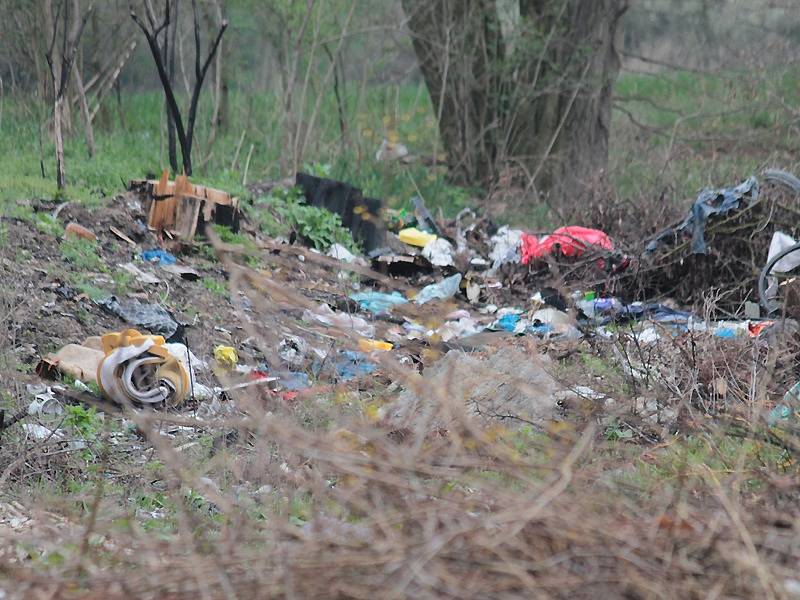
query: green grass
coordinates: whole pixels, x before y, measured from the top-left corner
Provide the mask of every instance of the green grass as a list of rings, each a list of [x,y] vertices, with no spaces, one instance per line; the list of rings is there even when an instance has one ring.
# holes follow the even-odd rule
[[[772,68],[769,72],[731,71],[708,74],[685,72],[660,73],[656,75],[622,74],[617,82],[615,111],[612,130],[609,173],[612,182],[622,197],[635,197],[648,192],[657,194],[666,189],[675,200],[692,198],[703,188],[736,184],[767,166],[792,167],[796,159],[793,149],[796,145],[791,124],[795,117],[786,108],[800,105],[800,89],[797,84],[800,74],[794,65],[783,68]]]
[[[695,435],[683,438],[677,437],[643,461],[639,455],[641,448],[622,444],[610,445],[611,451],[621,456],[630,455],[634,467],[622,475],[621,480],[643,493],[657,496],[662,493],[665,485],[677,485],[689,474],[690,483],[695,485],[707,479],[710,472],[721,481],[734,476],[741,477],[741,484],[750,491],[758,491],[764,484],[764,474],[784,472],[790,463],[790,454],[782,448],[765,442],[745,439],[732,435]]]
[[[97,253],[98,248],[97,243],[93,241],[76,238],[62,241],[59,248],[63,259],[74,267],[79,272],[108,270],[107,268]]]
[[[228,296],[228,290],[227,286],[224,282],[207,277],[202,279],[203,286],[210,291],[217,294],[221,296]]]

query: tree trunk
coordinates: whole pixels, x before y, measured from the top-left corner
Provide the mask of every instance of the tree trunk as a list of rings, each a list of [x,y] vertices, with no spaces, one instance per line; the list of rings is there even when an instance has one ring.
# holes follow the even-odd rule
[[[176,68],[176,40],[178,24],[178,12],[179,2],[176,0],[174,4],[174,15],[170,24],[164,34],[164,44],[163,51],[164,61],[167,65],[169,81],[170,86],[174,87]],[[177,145],[176,128],[174,118],[167,101],[165,99],[165,108],[167,116],[168,150],[169,161],[173,172],[178,173]]]
[[[508,167],[522,173],[533,190],[556,197],[572,197],[592,182],[607,166],[612,90],[620,65],[614,46],[619,20],[627,6],[627,0],[518,0],[519,16],[511,26],[502,28],[494,0],[403,0],[416,55],[439,122],[440,137],[446,151],[452,179],[462,183],[487,185]]]
[[[229,94],[230,80],[229,72],[224,63],[223,46],[221,43],[215,66],[215,76],[218,81],[219,95],[219,107],[216,119],[216,127],[223,133],[227,133],[229,126],[230,102]]]
[[[490,179],[496,152],[495,142],[498,112],[496,66],[503,60],[504,50],[495,0],[403,0],[404,9],[409,19],[413,45],[437,116],[441,141],[447,154],[447,160],[453,179],[461,183],[472,183]]]
[[[65,183],[66,179],[65,174],[62,123],[63,115],[64,99],[63,95],[56,96],[54,107],[54,133],[56,152],[56,167],[57,189],[62,191],[65,187]]]
[[[508,127],[510,142],[508,152],[512,157],[522,157],[522,164],[533,170],[527,174],[538,191],[558,197],[570,198],[580,194],[603,174],[607,166],[613,89],[621,64],[615,48],[619,21],[627,6],[627,0],[572,0],[561,6],[562,12],[553,15],[559,8],[552,2],[521,0],[521,17],[533,25],[544,21],[548,26],[545,33],[566,31],[566,35],[555,34],[537,64],[542,63],[537,72],[532,71],[530,60],[523,72],[522,87],[533,86],[536,91],[533,97],[521,103],[520,117],[512,127]],[[542,10],[541,4],[550,5]]]

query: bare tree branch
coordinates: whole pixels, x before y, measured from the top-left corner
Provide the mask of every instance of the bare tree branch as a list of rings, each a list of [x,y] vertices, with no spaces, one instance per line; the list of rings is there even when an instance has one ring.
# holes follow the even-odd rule
[[[222,21],[220,28],[205,60],[202,64],[200,60],[201,44],[196,1],[193,0],[195,49],[195,69],[196,79],[194,83],[189,110],[185,124],[176,100],[171,79],[167,71],[166,64],[168,59],[164,50],[159,47],[157,36],[160,31],[170,23],[168,11],[164,21],[158,28],[148,27],[138,16],[131,5],[131,17],[143,32],[150,48],[165,95],[168,111],[168,115],[174,123],[181,149],[183,168],[187,175],[191,174],[192,169],[191,154],[196,117],[200,94],[204,80],[210,65],[217,51],[224,33],[228,25],[226,20]],[[156,23],[155,15],[148,14],[148,20],[152,23]],[[152,10],[148,0],[146,0],[146,8],[149,14]],[[171,3],[167,2],[167,12]]]

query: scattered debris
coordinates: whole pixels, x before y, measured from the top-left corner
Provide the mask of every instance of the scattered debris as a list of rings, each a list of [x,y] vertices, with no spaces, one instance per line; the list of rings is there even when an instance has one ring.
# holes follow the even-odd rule
[[[357,257],[341,244],[335,243],[331,245],[331,246],[327,254],[336,259],[351,264],[359,262],[359,258]]]
[[[90,338],[82,344],[67,344],[55,353],[43,357],[37,366],[36,371],[41,377],[48,379],[56,379],[58,375],[67,375],[79,381],[97,383],[97,373],[98,367],[105,355],[99,342],[99,338]]]
[[[573,257],[580,256],[589,249],[600,249],[608,251],[613,251],[613,245],[608,235],[601,231],[577,226],[557,228],[552,234],[539,238],[530,234],[523,233],[521,237],[521,263],[525,264],[558,251],[566,257]]]
[[[66,432],[60,429],[52,430],[40,424],[24,423],[21,426],[27,437],[35,441],[40,442],[51,440],[60,441],[66,439]]]
[[[179,330],[179,325],[168,311],[159,306],[143,304],[136,300],[121,301],[113,295],[97,302],[100,307],[130,324],[140,327],[149,332],[162,335],[168,340],[172,339]]]
[[[423,199],[419,196],[413,196],[411,200],[414,207],[414,214],[419,228],[420,227],[426,231],[430,231],[436,235],[441,237],[441,232],[436,221],[433,217],[425,204]]]
[[[152,262],[164,266],[175,265],[177,262],[177,258],[167,251],[160,249],[149,249],[151,250],[146,250],[141,253],[142,259],[146,262]]]
[[[366,353],[376,351],[389,351],[393,349],[393,344],[384,341],[372,340],[362,338],[358,340],[358,346],[359,350]]]
[[[191,267],[174,264],[165,264],[161,263],[160,268],[164,271],[178,276],[183,279],[190,281],[196,281],[201,277],[200,273]]]
[[[406,244],[423,248],[430,243],[435,241],[438,237],[435,235],[421,231],[414,227],[409,227],[398,232],[398,237],[400,241]]]
[[[183,337],[183,328],[166,308],[145,301],[154,291],[132,291],[124,301],[112,295],[96,303],[107,312],[138,328],[68,345],[41,360],[37,372],[46,378],[74,377],[88,396],[94,383],[114,403],[178,407],[190,397],[208,404],[199,411],[208,417],[237,410],[223,405],[231,391],[257,386],[287,403],[304,390],[320,390],[333,383],[357,380],[359,388],[388,374],[378,368],[391,359],[420,372],[430,394],[448,376],[462,385],[474,416],[538,428],[558,415],[559,403],[578,399],[602,404],[607,398],[586,386],[562,387],[549,373],[549,359],[540,351],[614,341],[653,351],[684,334],[701,335],[726,343],[761,337],[774,323],[757,319],[709,321],[671,304],[635,302],[614,290],[610,266],[617,258],[616,245],[604,231],[575,226],[558,228],[549,235],[535,235],[507,227],[497,228],[489,219],[464,210],[455,220],[435,220],[420,199],[414,200],[414,214],[398,215],[393,226],[399,233],[387,235],[378,202],[363,198],[359,190],[341,182],[300,174],[296,175],[307,202],[335,211],[366,244],[373,268],[389,274],[383,277],[366,267],[366,261],[341,244],[333,244],[326,255],[279,241],[260,244],[276,262],[263,268],[277,289],[296,285],[302,292],[294,303],[281,300],[270,356],[253,336],[243,339],[237,325],[215,326],[214,347],[204,348],[223,370],[212,370],[182,343],[166,343]],[[141,259],[181,279],[197,280],[201,274],[158,245],[164,242],[149,238]],[[387,407],[390,423],[420,407],[419,389],[405,391]],[[770,256],[775,274],[799,266],[793,257],[775,257],[795,240],[777,231]],[[118,264],[143,284],[165,287],[181,283],[165,276],[163,281],[136,262]],[[27,408],[38,416],[60,406],[58,393],[45,386]],[[172,229],[164,209],[169,199],[154,197],[148,209],[167,237],[179,235],[180,225]],[[651,423],[663,423],[664,409],[655,399],[642,397],[640,413]],[[78,291],[57,281],[43,286],[65,300],[81,299]],[[257,299],[242,293],[232,303],[252,307],[245,318],[255,317]],[[169,195],[173,201],[184,198],[188,182],[179,177]],[[752,188],[722,192],[723,200],[732,194],[744,208]],[[286,267],[285,256],[305,258],[296,274]],[[633,378],[644,378],[644,367],[627,366]],[[585,265],[604,275],[604,280],[589,279]],[[117,238],[135,245],[122,231],[108,228]],[[362,275],[362,279],[337,277],[349,270]],[[704,217],[707,232],[712,230],[713,211]],[[209,387],[196,380],[199,372],[207,373]],[[213,378],[225,378],[224,387],[213,387]],[[292,317],[281,323],[280,313]],[[325,268],[336,277],[325,278]]]
[[[369,291],[352,294],[350,298],[358,302],[360,309],[378,315],[390,313],[393,307],[408,302],[407,298],[398,292],[385,293],[374,291]]]
[[[74,288],[68,285],[57,282],[44,288],[51,291],[64,300],[76,300],[80,294],[80,292]]]
[[[224,367],[230,369],[235,368],[239,360],[238,354],[234,348],[230,346],[219,345],[214,348],[214,357],[217,362]]]
[[[362,318],[341,312],[334,312],[328,304],[320,304],[313,310],[305,310],[303,317],[306,321],[313,322],[315,321],[322,324],[344,330],[352,330],[364,337],[370,338],[374,336],[374,326]]]
[[[362,352],[354,351],[344,351],[339,354],[339,357],[335,364],[335,370],[338,378],[345,382],[371,374],[375,371],[376,365],[368,360],[366,356]]]
[[[124,264],[119,264],[118,267],[134,276],[136,280],[142,283],[155,285],[161,283],[161,280],[149,273],[147,273],[138,268],[134,263],[126,263]]]
[[[64,413],[63,407],[55,395],[51,387],[46,385],[41,385],[35,386],[29,385],[25,387],[29,394],[34,396],[34,400],[28,405],[27,412],[29,416],[58,416]]]
[[[780,274],[784,275],[793,271],[800,265],[800,244],[794,238],[780,231],[776,231],[771,240],[766,264],[759,277],[759,297],[761,305],[765,310],[767,314],[772,314],[780,308],[781,302],[777,301],[779,290],[779,280],[774,274]],[[797,303],[798,298],[794,297],[793,303]]]
[[[751,177],[735,188],[709,189],[703,190],[693,204],[689,213],[685,219],[675,227],[667,229],[647,244],[645,251],[651,253],[664,244],[674,245],[677,240],[691,236],[691,249],[693,254],[707,254],[707,247],[705,237],[706,224],[710,216],[724,216],[743,207],[751,206],[759,200],[759,186],[756,177]]]
[[[120,230],[116,227],[110,225],[109,230],[120,239],[126,242],[131,246],[136,246],[136,242],[126,235]]]
[[[310,205],[324,208],[340,216],[343,226],[350,230],[355,240],[361,243],[367,253],[385,245],[386,232],[382,217],[382,204],[379,200],[363,197],[361,190],[343,182],[316,177],[305,173],[296,173],[296,184],[303,192],[306,202]]]
[[[446,278],[439,282],[425,287],[414,297],[414,301],[418,304],[424,304],[435,299],[447,299],[453,297],[458,291],[463,276],[459,273]]]
[[[557,414],[557,395],[566,390],[547,372],[551,362],[546,355],[530,355],[512,348],[504,348],[487,357],[456,351],[450,351],[432,367],[426,370],[418,389],[425,394],[419,396],[410,390],[403,392],[387,409],[387,417],[394,426],[402,426],[410,416],[434,399],[437,393],[446,393],[449,398],[463,398],[472,414],[477,418],[502,422],[505,426],[518,427],[527,425],[540,428]],[[437,423],[442,427],[447,427],[448,423]]]
[[[375,156],[375,160],[379,162],[388,162],[398,160],[405,158],[410,154],[406,146],[398,142],[392,142],[384,138]]]
[[[522,256],[521,252],[523,231],[510,229],[506,226],[502,226],[490,239],[491,249],[489,256],[491,263],[491,270],[494,274],[503,264],[516,264],[522,262]]]
[[[681,305],[699,308],[714,290],[725,290],[716,301],[717,309],[731,313],[737,312],[745,302],[754,301],[754,292],[761,289],[759,273],[752,266],[764,263],[775,232],[795,232],[797,224],[797,199],[800,194],[800,180],[782,171],[767,169],[759,180],[752,176],[737,187],[703,191],[694,202],[687,217],[664,231],[643,246],[638,266],[620,275],[615,289],[634,289],[640,297],[649,298],[667,294]],[[758,302],[765,307],[769,305],[759,292]]]
[[[452,244],[444,238],[436,238],[426,244],[423,249],[422,255],[429,260],[432,265],[441,267],[454,266],[454,261],[453,254],[454,250]]]

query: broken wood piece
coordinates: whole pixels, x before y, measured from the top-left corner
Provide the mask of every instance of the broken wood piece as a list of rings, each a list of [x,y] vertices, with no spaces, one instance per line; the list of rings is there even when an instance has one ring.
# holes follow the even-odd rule
[[[160,284],[161,282],[158,278],[151,274],[143,271],[132,263],[128,263],[124,264],[119,264],[118,267],[130,274],[138,281],[145,284]]]
[[[65,229],[65,238],[78,238],[90,241],[96,241],[97,239],[96,235],[89,229],[75,222],[69,222]]]
[[[164,170],[159,181],[148,182],[154,185],[149,195],[152,201],[150,207],[148,219],[148,225],[157,229],[163,229],[174,223],[174,211],[170,215],[170,208],[167,204],[174,188],[170,189],[169,174],[168,170]]]
[[[130,190],[139,194],[145,202],[149,202],[148,227],[166,233],[170,230],[183,241],[190,241],[196,233],[204,231],[205,223],[215,223],[228,226],[235,230],[238,229],[239,211],[239,199],[224,191],[190,183],[186,176],[177,176],[174,182],[169,180],[168,172],[164,171],[159,180],[132,180],[129,185]]]
[[[136,245],[136,242],[131,239],[117,228],[113,226],[110,226],[109,229],[112,233],[122,240],[128,243],[129,245],[134,246]]]
[[[178,196],[176,215],[176,227],[179,239],[190,240],[194,238],[197,229],[201,206],[204,200],[190,196]]]

